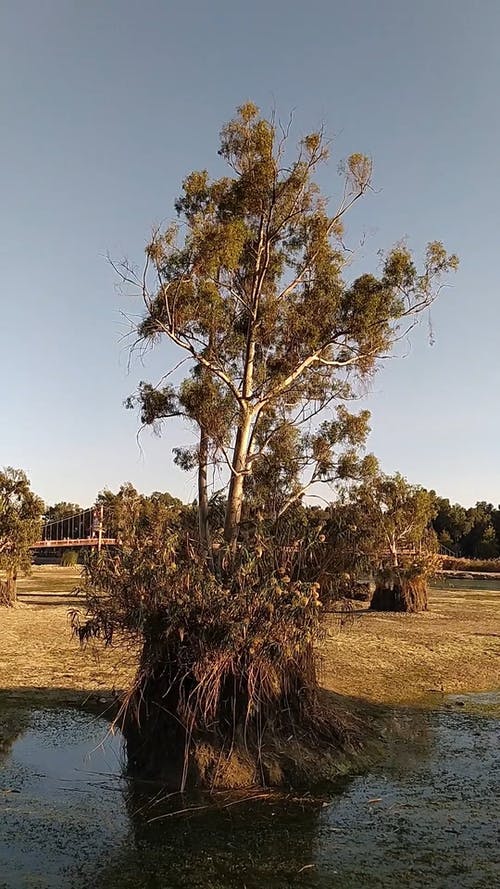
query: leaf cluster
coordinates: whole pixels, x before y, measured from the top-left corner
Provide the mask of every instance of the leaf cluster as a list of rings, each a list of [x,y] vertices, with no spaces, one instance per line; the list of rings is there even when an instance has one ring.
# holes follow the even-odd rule
[[[429,242],[420,271],[408,247],[402,242],[382,256],[379,273],[367,272],[349,280],[352,253],[345,244],[344,222],[351,207],[371,190],[372,164],[368,157],[356,152],[340,165],[341,185],[338,203],[333,210],[317,186],[317,173],[328,158],[330,148],[321,131],[305,136],[294,153],[289,152],[289,130],[261,116],[254,103],[245,103],[221,130],[219,154],[229,167],[226,175],[213,179],[205,169],[187,175],[175,207],[179,222],[155,231],[147,248],[144,275],[137,279],[126,267],[122,278],[138,282],[144,303],[144,315],[137,327],[137,343],[144,345],[166,338],[182,351],[190,365],[189,376],[177,387],[143,383],[128,405],[139,405],[142,423],[155,427],[166,418],[183,414],[211,441],[210,459],[227,467],[231,474],[244,472],[248,497],[273,477],[282,488],[280,502],[270,504],[275,514],[301,496],[307,466],[306,485],[359,474],[356,455],[366,436],[367,416],[342,413],[337,408],[358,393],[397,339],[404,336],[437,295],[442,277],[456,268],[459,260],[436,241]],[[175,452],[178,463],[188,470],[207,457],[203,450],[179,448]],[[248,450],[238,453],[238,431],[251,422]]]
[[[30,546],[40,537],[41,525],[41,518],[44,511],[44,502],[31,491],[30,483],[26,475],[22,470],[6,467],[0,473],[0,569],[8,571],[29,571],[31,564]]]

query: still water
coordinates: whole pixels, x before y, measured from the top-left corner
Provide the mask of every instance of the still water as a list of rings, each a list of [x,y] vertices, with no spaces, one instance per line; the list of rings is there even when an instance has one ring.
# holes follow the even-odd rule
[[[0,698],[0,792],[0,889],[101,889],[287,889],[293,887],[320,889],[371,887],[450,887],[490,889],[500,884],[500,866],[498,824],[500,784],[498,745],[500,695],[460,697],[433,711],[399,712],[399,741],[387,745],[387,759],[369,773],[344,780],[327,802],[316,806],[253,801],[214,809],[201,808],[206,801],[175,798],[163,802],[157,788],[140,786],[124,778],[120,736],[109,736],[107,721],[73,709],[55,708],[39,709],[17,703],[14,715]],[[188,814],[168,814],[189,807]]]

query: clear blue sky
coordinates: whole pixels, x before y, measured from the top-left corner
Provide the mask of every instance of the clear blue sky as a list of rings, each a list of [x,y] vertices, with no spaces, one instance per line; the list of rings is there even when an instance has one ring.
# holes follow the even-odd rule
[[[181,180],[187,171],[216,164],[217,131],[241,101],[251,98],[266,111],[275,106],[284,118],[293,107],[297,134],[323,123],[334,138],[334,159],[321,185],[334,193],[336,160],[357,149],[373,155],[378,194],[370,197],[352,223],[368,232],[366,259],[405,235],[416,250],[435,237],[461,256],[461,268],[431,314],[437,343],[430,348],[425,327],[414,336],[408,358],[389,362],[376,378],[369,403],[374,415],[369,445],[389,472],[400,470],[411,479],[467,504],[483,499],[499,502],[500,381],[498,265],[500,186],[500,2],[494,0],[359,0],[351,3],[335,0],[231,0],[0,0],[0,259],[1,265],[0,464],[26,468],[35,489],[50,503],[62,498],[89,504],[101,488],[130,480],[141,490],[165,489],[187,498],[195,495],[194,481],[172,466],[173,429],[160,440],[144,436],[142,456],[136,442],[137,418],[121,406],[140,378],[156,379],[169,356],[166,352],[128,370],[123,304],[104,254],[139,260],[153,222],[170,217]]]

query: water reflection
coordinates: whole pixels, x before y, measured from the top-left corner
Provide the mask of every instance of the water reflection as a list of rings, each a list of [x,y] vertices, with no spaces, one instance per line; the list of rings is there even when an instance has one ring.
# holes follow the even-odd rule
[[[289,886],[300,873],[305,874],[312,862],[319,819],[318,809],[303,809],[299,806],[278,807],[254,802],[251,807],[243,805],[224,809],[211,809],[209,814],[176,817],[150,823],[151,810],[147,809],[133,817],[133,832],[114,858],[95,874],[95,883],[105,889],[120,887],[172,887],[199,887],[205,889],[226,889],[268,887],[274,889]],[[133,793],[129,798],[129,807],[135,806],[140,800]]]
[[[181,886],[208,889],[283,889],[296,886],[324,889],[334,887],[493,886],[498,880],[495,794],[499,777],[496,718],[446,708],[436,713],[398,713],[399,742],[388,746],[387,761],[368,775],[352,777],[325,806],[256,801],[229,806],[227,797],[217,808],[203,809],[204,799],[160,801],[153,789],[123,779],[119,738],[106,738],[107,722],[76,711],[50,710],[29,712],[30,727],[15,739],[0,769],[0,889],[20,889],[25,886],[118,889],[177,889]],[[168,813],[185,807],[192,811],[170,818]],[[0,738],[7,724],[0,707]]]
[[[50,709],[29,711],[18,705],[16,718],[19,726],[24,722],[28,727],[12,744],[0,769],[0,887],[11,889],[33,885],[37,888],[72,885],[69,879],[75,863],[92,861],[99,855],[114,848],[128,829],[128,820],[122,799],[120,752],[121,746],[117,738],[106,744],[106,748],[99,747],[108,726],[103,720],[95,721],[90,715],[73,710]],[[0,709],[0,736],[6,738],[6,728],[12,721],[12,706]]]

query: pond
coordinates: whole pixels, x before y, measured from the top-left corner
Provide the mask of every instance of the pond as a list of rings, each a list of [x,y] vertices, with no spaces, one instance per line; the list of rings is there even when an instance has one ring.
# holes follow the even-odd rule
[[[397,715],[399,741],[387,744],[387,758],[368,773],[343,780],[328,802],[319,805],[255,801],[205,808],[206,800],[163,799],[157,788],[141,786],[123,777],[123,760],[120,736],[110,735],[107,721],[75,709],[8,704],[0,700],[0,889],[91,889],[179,889],[265,889],[357,887],[491,887],[500,883],[498,820],[499,767],[498,738],[500,695],[455,697],[434,711],[400,711]]]

